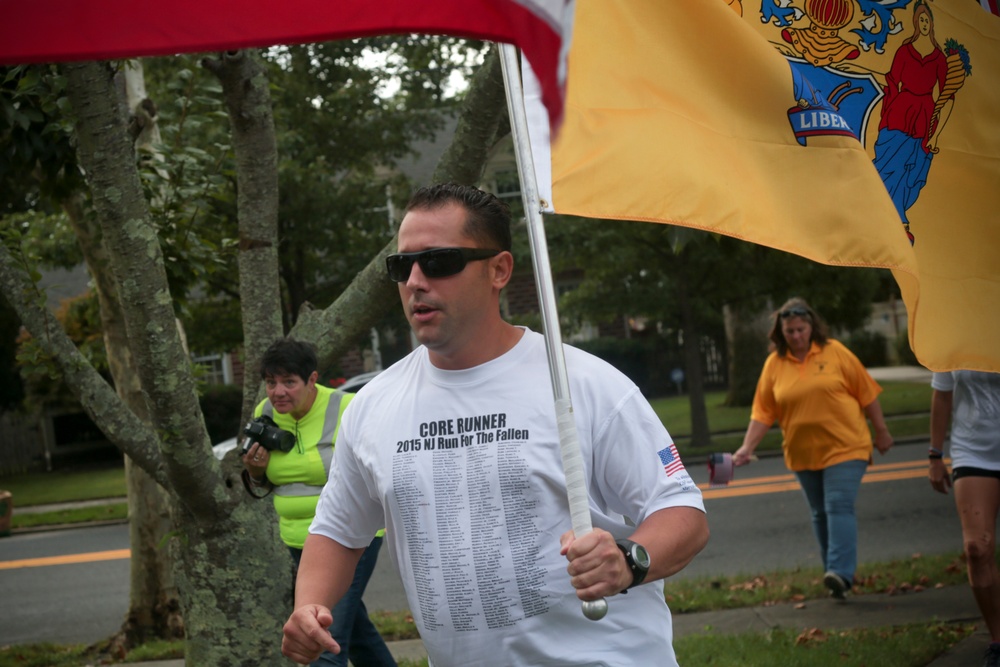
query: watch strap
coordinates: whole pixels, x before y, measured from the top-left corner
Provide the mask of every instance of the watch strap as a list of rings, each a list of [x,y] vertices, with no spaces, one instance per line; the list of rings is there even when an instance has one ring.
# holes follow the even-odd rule
[[[645,579],[649,568],[637,563],[633,555],[633,548],[637,547],[645,549],[633,541],[626,539],[615,540],[617,545],[622,552],[625,558],[626,563],[630,570],[633,578],[632,583],[624,589],[626,591],[642,583]]]

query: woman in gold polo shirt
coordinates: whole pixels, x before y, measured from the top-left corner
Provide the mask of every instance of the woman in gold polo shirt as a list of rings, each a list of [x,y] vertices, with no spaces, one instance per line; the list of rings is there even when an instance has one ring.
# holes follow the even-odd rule
[[[852,586],[857,560],[857,525],[855,503],[861,480],[872,456],[873,442],[866,418],[871,421],[875,434],[874,446],[883,455],[892,447],[893,439],[887,428],[878,399],[881,388],[871,377],[856,356],[842,344],[828,336],[827,325],[803,299],[793,297],[778,310],[769,336],[775,348],[766,360],[755,393],[750,422],[741,447],[733,455],[733,463],[738,467],[750,462],[753,452],[776,420],[783,433],[783,451],[786,465],[797,477],[811,510],[813,526],[820,548],[824,569],[824,583],[836,598],[843,599]]]

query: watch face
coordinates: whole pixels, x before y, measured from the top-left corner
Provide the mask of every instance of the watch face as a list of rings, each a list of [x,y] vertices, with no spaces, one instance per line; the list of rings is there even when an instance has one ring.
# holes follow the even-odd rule
[[[644,547],[638,544],[633,544],[632,551],[633,560],[638,566],[647,571],[650,565],[650,561],[648,553]]]

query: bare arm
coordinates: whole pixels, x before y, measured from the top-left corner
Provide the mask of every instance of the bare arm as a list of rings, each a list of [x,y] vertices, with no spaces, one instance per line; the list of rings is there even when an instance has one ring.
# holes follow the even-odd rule
[[[705,547],[709,538],[709,529],[706,514],[697,508],[689,507],[675,507],[662,509],[650,515],[638,527],[630,539],[644,546],[650,554],[651,566],[647,581],[663,579],[679,572]]]
[[[871,421],[875,434],[875,446],[882,455],[888,452],[893,444],[893,439],[887,427],[878,399],[876,399],[863,408],[866,417]]]
[[[331,609],[347,590],[364,549],[351,549],[323,536],[311,534],[306,539],[297,575],[294,611],[283,628],[282,654],[300,664],[308,664],[316,660],[325,649],[338,654],[341,648],[332,638],[327,629],[333,621]]]
[[[693,507],[672,507],[654,512],[639,525],[630,539],[645,547],[650,557],[650,569],[645,581],[653,581],[667,577],[681,570],[703,549],[709,538],[709,529],[705,513]],[[571,561],[567,569],[580,600],[594,600],[619,593],[632,583],[633,578],[622,553],[611,534],[604,530],[596,529],[576,540],[571,530],[562,536],[562,553]]]
[[[750,461],[756,448],[770,429],[770,425],[753,419],[751,419],[744,437],[742,445],[733,455],[733,463],[737,466],[747,465]]]
[[[932,448],[942,451],[952,414],[953,400],[953,391],[942,391],[935,389],[932,395],[930,421],[930,444]],[[929,462],[929,480],[935,491],[946,494],[952,484],[942,458],[935,459],[931,458]]]

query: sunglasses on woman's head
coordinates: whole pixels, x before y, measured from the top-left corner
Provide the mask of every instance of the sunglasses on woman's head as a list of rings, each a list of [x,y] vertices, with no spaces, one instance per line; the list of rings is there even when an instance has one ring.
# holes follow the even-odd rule
[[[406,282],[409,278],[414,263],[419,264],[422,272],[427,278],[441,278],[458,274],[463,271],[469,261],[481,260],[491,258],[499,254],[500,250],[477,248],[437,248],[417,252],[392,254],[386,257],[386,267],[389,278],[396,282]]]
[[[790,317],[794,316],[799,317],[809,316],[810,314],[808,309],[801,307],[791,307],[779,313],[780,318],[784,319]]]

